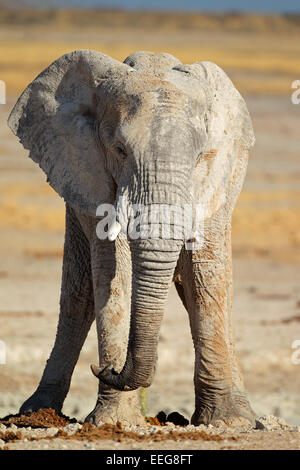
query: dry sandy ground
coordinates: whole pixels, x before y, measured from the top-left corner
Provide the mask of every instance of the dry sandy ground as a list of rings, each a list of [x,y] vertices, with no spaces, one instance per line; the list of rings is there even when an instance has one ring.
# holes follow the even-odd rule
[[[244,193],[248,198],[242,196],[237,208],[238,217],[234,223],[234,285],[235,289],[233,316],[236,344],[252,406],[259,416],[272,414],[285,419],[288,423],[300,425],[300,366],[292,363],[292,342],[300,338],[299,244],[297,237],[298,219],[288,219],[292,211],[299,211],[299,133],[300,109],[283,98],[262,98],[248,96],[247,101],[252,113],[257,140],[256,148],[251,157]],[[0,365],[0,416],[18,412],[19,405],[35,390],[54,340],[57,321],[61,271],[61,253],[63,241],[63,203],[47,185],[43,174],[26,156],[25,152],[4,124],[13,101],[0,106],[0,259],[0,339],[6,343],[6,365]],[[153,416],[162,409],[166,412],[177,411],[189,419],[193,411],[193,368],[194,356],[187,315],[172,287],[160,336],[158,368],[154,382],[143,400],[148,415]],[[300,448],[299,432],[258,430],[248,433],[240,433],[237,441],[168,441],[159,443],[115,442],[46,441],[9,443],[9,448],[127,448],[175,449],[218,448]],[[63,412],[82,420],[93,407],[96,397],[97,383],[90,371],[89,364],[97,361],[96,328],[92,327],[75,371]],[[252,215],[252,220],[243,220],[248,209]],[[283,214],[279,228],[276,213]],[[269,217],[275,209],[275,220]],[[274,220],[274,233],[269,227]],[[287,223],[287,236],[283,224]]]
[[[81,436],[82,428],[76,432],[70,429],[72,424],[59,430],[53,427],[45,429],[33,429],[23,428],[11,431],[8,427],[10,434],[19,433],[15,440],[0,444],[8,450],[113,450],[157,450],[179,450],[183,451],[200,450],[256,450],[260,449],[269,450],[291,450],[300,448],[300,428],[281,427],[276,423],[276,429],[262,430],[232,429],[223,429],[201,426],[200,429],[189,426],[187,428],[151,426],[121,431],[108,429],[109,434],[112,430],[113,437],[107,436],[103,437],[102,433],[107,434],[106,427],[90,430],[85,436]],[[269,417],[270,422],[274,421],[273,417]]]

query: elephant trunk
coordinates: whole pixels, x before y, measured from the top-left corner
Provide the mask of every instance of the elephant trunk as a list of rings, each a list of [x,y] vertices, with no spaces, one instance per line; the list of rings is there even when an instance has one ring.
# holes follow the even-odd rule
[[[164,310],[165,303],[182,243],[172,240],[155,240],[155,244],[152,240],[135,240],[131,242],[132,264],[132,307],[129,339],[126,362],[120,374],[111,369],[107,368],[96,374],[102,382],[118,390],[134,390],[140,387],[150,386],[153,378],[156,361],[159,332]]]

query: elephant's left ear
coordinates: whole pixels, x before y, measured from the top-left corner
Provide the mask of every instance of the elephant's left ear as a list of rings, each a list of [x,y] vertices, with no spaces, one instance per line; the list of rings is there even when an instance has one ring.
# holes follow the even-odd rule
[[[246,104],[243,98],[224,71],[218,66],[211,62],[200,62],[189,65],[189,71],[202,80],[204,79],[208,85],[210,92],[210,107],[208,121],[208,134],[207,151],[210,151],[221,146],[225,136],[229,136],[232,141],[238,142],[241,147],[245,150],[250,150],[253,146],[255,142],[255,138],[251,120]]]
[[[214,63],[208,62],[200,62],[186,66],[186,72],[197,78],[200,85],[199,90],[204,89],[207,96],[206,126],[207,136],[201,156],[198,161],[195,173],[194,197],[205,206],[206,218],[210,217],[224,206],[227,214],[231,214],[243,183],[247,166],[249,150],[253,147],[255,140],[251,119],[245,101],[224,71]]]

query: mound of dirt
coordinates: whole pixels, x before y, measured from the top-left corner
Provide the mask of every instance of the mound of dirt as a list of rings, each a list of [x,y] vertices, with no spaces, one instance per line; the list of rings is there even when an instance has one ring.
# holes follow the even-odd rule
[[[17,433],[10,431],[6,431],[4,432],[0,432],[0,439],[6,443],[13,442],[24,439],[23,438],[22,434],[19,430]]]
[[[60,430],[56,436],[62,438],[88,441],[107,440],[113,440],[118,442],[122,442],[128,439],[132,439],[136,441],[151,441],[158,442],[170,440],[177,441],[190,439],[194,441],[222,441],[224,438],[219,435],[214,434],[209,434],[204,431],[180,431],[172,430],[169,432],[163,432],[159,430],[149,434],[141,434],[137,432],[124,430],[119,422],[115,425],[107,424],[97,427],[93,424],[85,423],[80,430],[75,433],[76,434],[69,435],[62,430]]]
[[[157,416],[156,417],[152,418],[154,417],[146,417],[145,419],[146,423],[148,423],[150,425],[160,426],[164,426],[165,424],[165,422],[160,422],[160,421]]]
[[[13,424],[19,427],[46,428],[53,427],[60,428],[72,423],[77,423],[76,419],[68,417],[62,414],[58,414],[54,409],[48,408],[23,414],[9,415],[1,419],[0,418],[0,423],[6,425]]]

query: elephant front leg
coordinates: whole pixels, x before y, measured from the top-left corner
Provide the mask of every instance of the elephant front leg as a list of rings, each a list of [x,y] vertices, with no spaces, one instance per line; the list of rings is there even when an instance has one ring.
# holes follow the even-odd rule
[[[92,245],[92,264],[95,299],[95,309],[98,339],[99,361],[100,370],[106,367],[112,368],[117,372],[121,371],[126,359],[130,319],[131,277],[131,264],[129,248],[126,241],[117,239],[115,243],[105,241],[95,240]],[[141,413],[138,390],[122,392],[114,390],[100,381],[96,405],[92,412],[86,417],[86,421],[98,425],[102,423],[113,423],[120,422],[126,424],[144,424],[145,420]]]
[[[195,396],[195,411],[191,419],[194,425],[214,423],[220,421],[230,425],[241,425],[249,422],[254,425],[255,416],[250,406],[244,389],[242,376],[238,364],[233,343],[231,324],[232,283],[230,229],[218,237],[213,237],[214,230],[209,231],[209,240],[204,240],[204,247],[196,251],[186,251],[184,257],[183,280],[184,299],[189,315],[191,328],[195,351],[195,370],[194,374]]]
[[[59,320],[54,347],[48,360],[39,385],[35,392],[21,407],[20,412],[31,411],[46,408],[52,408],[60,412],[69,389],[72,374],[88,332],[95,317],[94,312],[94,301],[90,259],[90,250],[89,243],[83,232],[80,224],[72,209],[67,205],[66,210],[66,233],[65,237]]]

